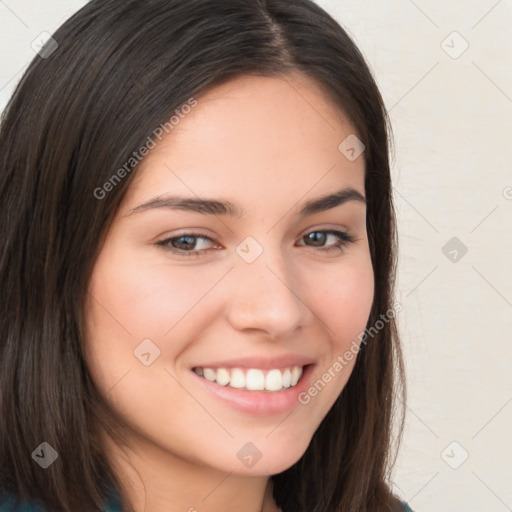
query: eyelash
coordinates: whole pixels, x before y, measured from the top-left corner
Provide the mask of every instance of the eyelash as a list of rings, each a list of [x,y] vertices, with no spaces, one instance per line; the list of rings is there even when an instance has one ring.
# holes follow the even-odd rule
[[[155,245],[173,253],[179,256],[192,257],[197,257],[207,250],[185,251],[173,248],[169,244],[171,241],[186,237],[191,238],[200,238],[214,242],[211,238],[201,234],[191,232],[168,238],[155,243]],[[356,241],[356,239],[350,233],[336,230],[314,230],[304,235],[303,238],[315,233],[321,233],[335,235],[339,240],[333,245],[326,247],[319,247],[320,251],[328,253],[335,250],[341,249]]]

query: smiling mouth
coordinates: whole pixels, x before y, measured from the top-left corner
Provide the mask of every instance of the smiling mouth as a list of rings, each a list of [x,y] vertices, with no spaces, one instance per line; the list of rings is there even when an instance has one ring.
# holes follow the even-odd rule
[[[261,391],[278,392],[296,386],[303,374],[304,369],[309,365],[303,366],[294,366],[265,370],[254,368],[220,368],[196,367],[192,370],[202,378],[222,386],[251,391]]]

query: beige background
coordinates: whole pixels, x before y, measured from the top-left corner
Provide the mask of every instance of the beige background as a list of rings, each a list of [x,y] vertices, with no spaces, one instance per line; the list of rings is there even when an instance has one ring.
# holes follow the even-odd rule
[[[512,380],[509,367],[512,359],[512,340],[508,330],[512,324],[512,237],[512,164],[509,157],[512,137],[512,0],[483,0],[478,2],[409,0],[317,0],[351,33],[373,70],[391,116],[395,137],[395,153],[393,161],[394,192],[400,230],[400,261],[397,299],[404,305],[398,320],[405,350],[409,387],[406,430],[394,478],[396,489],[416,512],[436,511],[497,512],[512,511]],[[86,2],[67,0],[0,0],[0,111],[4,107],[17,81],[34,55],[31,42],[43,31],[51,33]]]

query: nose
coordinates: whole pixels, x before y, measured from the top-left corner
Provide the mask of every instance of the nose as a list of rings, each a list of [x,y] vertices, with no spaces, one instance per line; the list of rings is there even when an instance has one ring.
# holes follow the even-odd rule
[[[241,258],[236,259],[235,268],[230,274],[230,281],[232,288],[228,293],[228,320],[232,327],[241,331],[253,330],[258,331],[263,331],[272,338],[285,338],[292,335],[295,331],[307,322],[311,315],[311,311],[300,295],[301,291],[297,279],[293,277],[293,269],[288,266],[286,270],[286,262],[280,257],[271,255],[268,247],[254,262],[248,263]],[[272,254],[278,254],[275,250]]]

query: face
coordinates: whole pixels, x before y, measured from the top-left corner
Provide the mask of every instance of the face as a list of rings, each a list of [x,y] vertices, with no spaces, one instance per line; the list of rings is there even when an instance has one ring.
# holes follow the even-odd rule
[[[302,456],[317,428],[348,381],[356,360],[343,357],[366,327],[374,295],[372,267],[367,236],[364,179],[364,155],[349,160],[337,147],[356,130],[312,81],[298,74],[286,78],[244,77],[233,80],[196,98],[197,103],[142,161],[102,246],[88,288],[86,358],[94,381],[129,427],[134,451],[241,475],[270,475],[286,470]],[[317,204],[316,200],[351,189],[344,199]],[[205,207],[189,201],[178,205],[176,200],[217,201]]]

